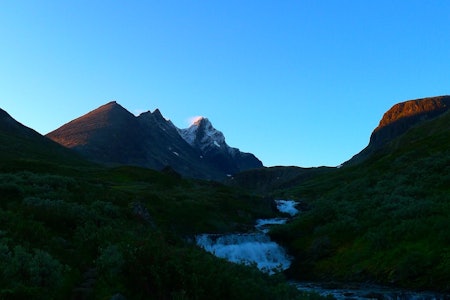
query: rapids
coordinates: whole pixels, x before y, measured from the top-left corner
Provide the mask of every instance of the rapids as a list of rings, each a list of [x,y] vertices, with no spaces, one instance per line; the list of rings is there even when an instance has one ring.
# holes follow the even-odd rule
[[[255,264],[262,271],[272,274],[287,269],[291,263],[290,259],[286,254],[283,248],[276,243],[270,240],[266,234],[262,233],[249,233],[247,234],[236,234],[218,235],[204,234],[197,236],[196,243],[204,249],[218,257],[224,258],[231,262],[249,265]]]
[[[231,262],[257,266],[261,271],[272,274],[285,270],[291,265],[291,259],[280,245],[270,239],[267,233],[271,225],[287,223],[288,218],[273,218],[271,219],[257,219],[255,226],[256,232],[237,234],[226,234],[222,235],[212,234],[201,234],[196,237],[196,244],[211,253],[218,257],[224,258]],[[297,202],[290,200],[275,200],[278,211],[294,216],[299,212],[295,207]]]

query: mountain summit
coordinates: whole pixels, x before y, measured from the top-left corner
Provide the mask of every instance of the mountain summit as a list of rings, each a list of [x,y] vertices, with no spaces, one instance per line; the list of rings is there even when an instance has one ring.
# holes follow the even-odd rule
[[[234,174],[244,170],[263,167],[262,162],[250,153],[244,153],[239,150],[240,149],[229,147],[225,141],[225,137],[222,132],[214,128],[211,122],[207,118],[199,117],[188,129],[179,129],[178,131],[185,141],[193,147],[201,152],[203,158],[216,167],[223,170],[228,174]]]
[[[206,118],[200,117],[188,128],[179,130],[180,135],[184,138],[184,140],[194,147],[201,150],[203,152],[207,152],[211,148],[218,148],[222,147],[229,148],[225,142],[225,138],[222,132],[218,131],[213,127],[211,122]]]
[[[225,138],[221,132],[213,128],[210,122],[205,117],[185,130],[178,129],[171,121],[165,119],[159,110],[145,112],[136,117],[116,102],[112,101],[74,120],[47,134],[49,138],[69,148],[76,150],[91,160],[109,165],[135,165],[159,170],[169,167],[181,174],[188,177],[219,180],[223,179],[229,174],[252,168],[262,167],[262,163],[251,154],[241,153],[238,149],[229,147],[225,142]],[[215,151],[214,147],[223,149]]]

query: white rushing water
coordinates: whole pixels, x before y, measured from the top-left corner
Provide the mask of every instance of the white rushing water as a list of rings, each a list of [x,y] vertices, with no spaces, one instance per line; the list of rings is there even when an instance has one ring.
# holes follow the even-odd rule
[[[249,265],[255,265],[261,270],[270,274],[274,274],[290,267],[291,259],[282,247],[270,239],[267,233],[271,225],[287,223],[288,218],[273,218],[271,219],[260,219],[256,221],[255,228],[258,232],[241,234],[227,234],[223,235],[211,234],[201,234],[196,237],[196,244],[211,253],[219,257],[224,258],[231,262]],[[290,200],[275,200],[276,204],[279,211],[293,216],[299,212],[295,207],[297,202]]]
[[[291,262],[283,248],[276,243],[270,240],[266,234],[262,233],[252,233],[248,234],[236,234],[218,235],[204,234],[197,236],[196,241],[199,246],[218,257],[224,258],[231,262],[249,265],[255,264],[261,270],[270,274],[284,270],[290,266]]]
[[[256,222],[255,228],[259,231],[263,232],[264,233],[268,233],[270,226],[275,225],[284,224],[288,221],[287,220],[286,218],[275,218],[271,219],[258,219]]]
[[[296,204],[297,206],[298,202],[291,200],[275,200],[276,206],[277,204],[277,209],[281,212],[289,214],[292,217],[298,214],[299,212],[298,208],[297,210],[296,208]]]

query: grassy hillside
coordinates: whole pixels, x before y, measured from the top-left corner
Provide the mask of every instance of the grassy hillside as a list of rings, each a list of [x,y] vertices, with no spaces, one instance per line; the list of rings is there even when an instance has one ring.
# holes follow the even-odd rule
[[[294,167],[286,167],[279,166],[275,167],[260,168],[244,171],[234,175],[226,181],[226,184],[232,186],[242,188],[254,194],[269,195],[275,194],[279,191],[285,190],[291,187],[296,186],[308,179],[333,170],[335,168],[329,167],[308,168]]]
[[[287,299],[295,296],[295,292],[278,278],[268,278],[255,270],[224,262],[198,249],[186,240],[194,233],[232,231],[246,224],[250,224],[255,216],[270,213],[265,205],[258,205],[258,199],[249,198],[220,186],[184,181],[142,169],[124,168],[111,170],[97,170],[77,176],[23,171],[12,171],[0,174],[0,192],[2,196],[0,207],[0,287],[0,298],[69,298],[75,295],[82,297],[89,295],[94,299],[107,298],[119,292],[130,299],[206,298],[227,295],[231,298],[267,298],[279,294]]]
[[[0,123],[0,299],[109,299],[118,293],[129,299],[303,299],[312,297],[300,294],[295,288],[288,285],[282,276],[268,277],[255,268],[236,265],[217,258],[193,245],[193,236],[198,233],[211,232],[229,232],[245,230],[253,224],[255,218],[274,215],[268,201],[213,182],[184,180],[172,172],[163,173],[135,167],[104,168],[83,161],[78,156],[8,118],[7,123]]]
[[[303,213],[293,222],[272,231],[272,235],[287,245],[296,258],[296,262],[289,272],[297,278],[312,278],[324,280],[359,281],[372,281],[418,289],[425,288],[446,291],[450,289],[450,112],[435,119],[422,123],[389,143],[361,164],[341,168],[306,181],[294,188],[280,194],[293,195],[306,201],[312,209]]]

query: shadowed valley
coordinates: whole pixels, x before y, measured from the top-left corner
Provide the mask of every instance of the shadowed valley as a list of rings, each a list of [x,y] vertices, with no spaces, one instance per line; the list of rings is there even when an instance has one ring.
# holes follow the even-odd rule
[[[349,282],[374,283],[417,290],[429,290],[450,293],[450,129],[449,96],[442,96],[408,101],[394,105],[383,117],[372,135],[368,146],[339,168],[263,167],[261,162],[253,155],[228,146],[222,133],[214,128],[206,117],[186,129],[178,129],[157,110],[135,116],[115,102],[111,102],[43,136],[19,123],[0,109],[0,270],[0,299],[206,299],[320,299],[318,295],[298,291],[288,280],[311,280],[342,285]],[[262,273],[254,266],[245,266],[228,262],[204,251],[195,245],[194,236],[204,233],[238,233],[251,231],[257,219],[279,217],[280,213],[274,208],[274,199],[301,200],[300,213],[286,223],[272,226],[268,234],[285,247],[294,260],[289,270],[272,276]]]

